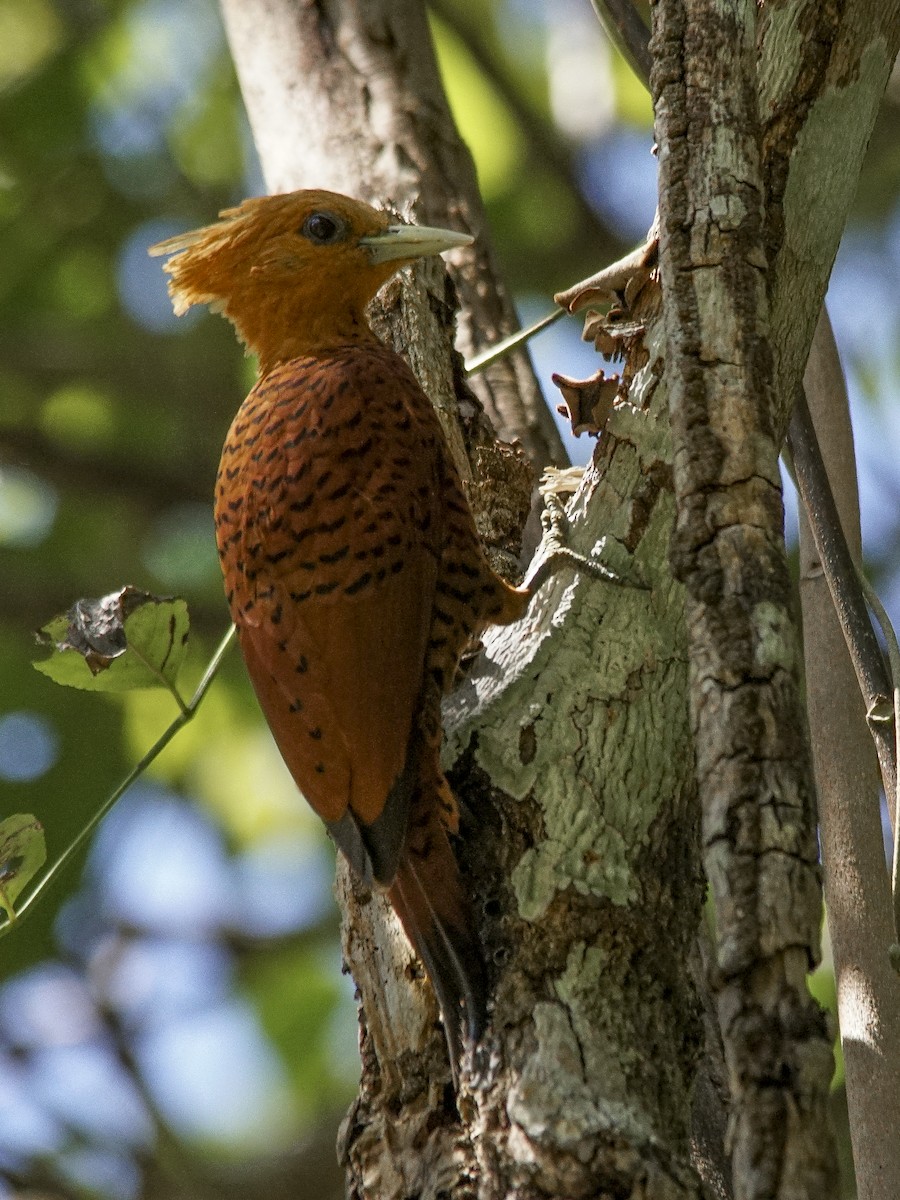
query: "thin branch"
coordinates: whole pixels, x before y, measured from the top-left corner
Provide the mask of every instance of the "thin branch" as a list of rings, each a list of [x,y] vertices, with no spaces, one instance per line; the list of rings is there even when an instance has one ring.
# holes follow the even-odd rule
[[[892,704],[883,716],[870,716],[870,721],[883,721],[893,723],[895,764],[900,760],[900,648],[894,628],[886,611],[873,587],[860,570],[859,578],[867,601],[877,620],[885,638],[892,682]],[[894,793],[886,792],[886,796],[891,807],[894,838],[891,879],[895,936],[896,940],[891,949],[891,958],[895,969],[900,970],[900,836],[900,780],[895,779]]]
[[[891,700],[892,689],[866,607],[856,568],[843,532],[802,387],[797,394],[788,432],[788,441],[800,495],[866,706],[870,731],[875,742],[886,794],[894,796],[896,788],[897,765],[892,731],[878,715]]]
[[[564,315],[564,309],[558,307],[527,328],[519,331],[500,341],[489,346],[465,362],[465,371],[467,376],[476,375],[529,341]]]
[[[880,809],[876,749],[866,719],[866,708],[804,506],[801,502],[799,517],[800,596],[804,630],[806,703],[814,756],[827,917],[832,949],[839,1026],[844,1058],[847,1107],[859,1194],[871,1200],[892,1200],[897,1194],[897,1143],[892,1126],[900,1102],[898,978],[891,966],[889,948],[895,937]],[[822,309],[804,378],[805,392],[843,531],[855,563],[862,557],[852,430],[843,373],[826,313]]]
[[[606,34],[630,66],[639,80],[646,82],[649,78],[652,60],[649,50],[649,31],[631,0],[590,0],[595,12]]]

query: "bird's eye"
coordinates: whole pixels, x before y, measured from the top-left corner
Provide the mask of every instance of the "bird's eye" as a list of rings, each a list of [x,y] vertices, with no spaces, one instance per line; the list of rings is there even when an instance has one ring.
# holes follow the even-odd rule
[[[327,245],[338,241],[344,236],[344,226],[342,221],[332,214],[320,211],[312,213],[303,223],[300,230],[301,235],[317,245]]]

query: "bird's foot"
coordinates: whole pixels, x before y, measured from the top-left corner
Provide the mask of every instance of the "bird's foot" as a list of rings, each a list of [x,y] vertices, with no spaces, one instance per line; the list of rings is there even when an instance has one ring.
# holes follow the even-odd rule
[[[539,489],[545,505],[541,518],[543,534],[539,555],[521,587],[533,596],[540,587],[562,567],[569,567],[605,583],[645,590],[651,590],[644,580],[623,578],[597,559],[578,553],[567,544],[569,521],[565,506],[565,497],[576,491],[583,476],[583,468],[568,468],[562,471],[549,468],[545,473]]]

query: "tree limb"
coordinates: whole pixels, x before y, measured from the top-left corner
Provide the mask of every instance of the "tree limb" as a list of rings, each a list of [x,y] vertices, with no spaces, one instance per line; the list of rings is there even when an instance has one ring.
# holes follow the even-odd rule
[[[804,371],[831,269],[858,183],[863,156],[900,46],[900,0],[849,0],[842,4],[824,4],[817,0],[793,0],[783,5],[766,4],[761,8],[758,35],[759,71],[759,108],[762,124],[762,171],[767,200],[765,247],[771,290],[769,297],[777,431],[783,434]]]
[[[495,637],[446,713],[455,790],[469,815],[460,854],[492,975],[495,1010],[476,1073],[465,1076],[456,1111],[432,999],[378,895],[367,897],[341,873],[346,953],[362,995],[363,1081],[342,1137],[350,1197],[469,1197],[477,1188],[485,1198],[637,1193],[649,1200],[695,1200],[699,1187],[688,1166],[689,1094],[701,1028],[688,964],[702,899],[691,748],[687,734],[680,598],[664,564],[671,521],[671,478],[665,458],[665,406],[657,356],[643,351],[644,365],[632,391],[633,408],[616,421],[573,508],[575,548],[588,552],[602,545],[604,562],[627,578],[639,558],[641,576],[656,581],[656,591],[607,587],[565,574],[547,584],[527,620]],[[431,152],[446,154],[447,129],[409,128],[409,113],[427,115],[434,84],[418,78],[415,95],[390,83],[388,47],[417,72],[429,68],[431,57],[421,42],[422,18],[409,4],[374,5],[352,9],[344,21],[328,2],[313,7],[227,2],[231,38],[270,183],[278,187],[314,181],[359,192],[361,181],[404,204],[419,198],[423,220],[456,224],[467,204],[467,180],[432,168]],[[413,358],[439,401],[447,393],[441,345],[420,332]],[[481,269],[465,298],[493,291],[490,273]],[[494,512],[506,502],[506,486],[494,488],[483,511]],[[369,92],[368,112],[356,101],[363,90]]]
[[[900,1077],[895,1051],[900,1039],[889,1031],[896,1008],[897,978],[888,968],[885,948],[888,926],[883,849],[876,797],[866,783],[871,757],[869,730],[877,743],[885,789],[890,796],[896,785],[896,759],[892,727],[873,722],[867,731],[846,648],[855,645],[856,675],[869,709],[890,691],[880,650],[874,637],[852,559],[844,544],[832,494],[833,487],[859,557],[859,520],[852,438],[846,390],[828,318],[824,306],[807,368],[807,387],[816,405],[816,425],[827,434],[829,469],[827,473],[805,403],[792,409],[788,436],[804,509],[800,514],[801,582],[809,718],[816,769],[826,890],[842,1032],[846,1029],[845,1056],[848,1101],[861,1195],[892,1197],[900,1174],[900,1164],[886,1158],[895,1143],[883,1130],[884,1113],[898,1108]],[[631,41],[632,60],[637,60],[646,34],[638,21],[629,22],[619,36]],[[813,542],[820,548],[837,547],[826,556],[828,583],[835,603],[828,603],[820,557]],[[845,642],[835,643],[835,633],[842,625]]]
[[[632,0],[591,0],[592,5],[607,35],[629,64],[637,77],[646,83],[649,79],[652,63],[649,48],[649,32]]]
[[[892,723],[884,720],[884,711],[890,709],[892,688],[866,606],[864,595],[856,577],[856,569],[831,490],[806,397],[801,389],[797,396],[789,427],[788,444],[796,471],[798,489],[803,503],[807,531],[813,539],[818,567],[826,580],[867,713],[869,728],[877,750],[885,792],[888,796],[895,793],[897,771]],[[853,464],[852,435],[849,449],[849,466]],[[841,387],[839,379],[833,386]]]

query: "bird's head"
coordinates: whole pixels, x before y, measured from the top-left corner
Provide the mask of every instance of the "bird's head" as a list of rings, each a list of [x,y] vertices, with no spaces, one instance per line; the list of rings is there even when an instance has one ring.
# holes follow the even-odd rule
[[[173,255],[165,265],[175,312],[180,316],[193,304],[204,303],[229,318],[248,350],[259,354],[262,373],[279,362],[347,340],[371,336],[363,312],[379,288],[397,269],[417,258],[471,243],[470,236],[442,229],[391,223],[389,216],[360,201],[319,189],[250,199],[221,213],[218,223],[172,237],[149,248],[152,255]]]

